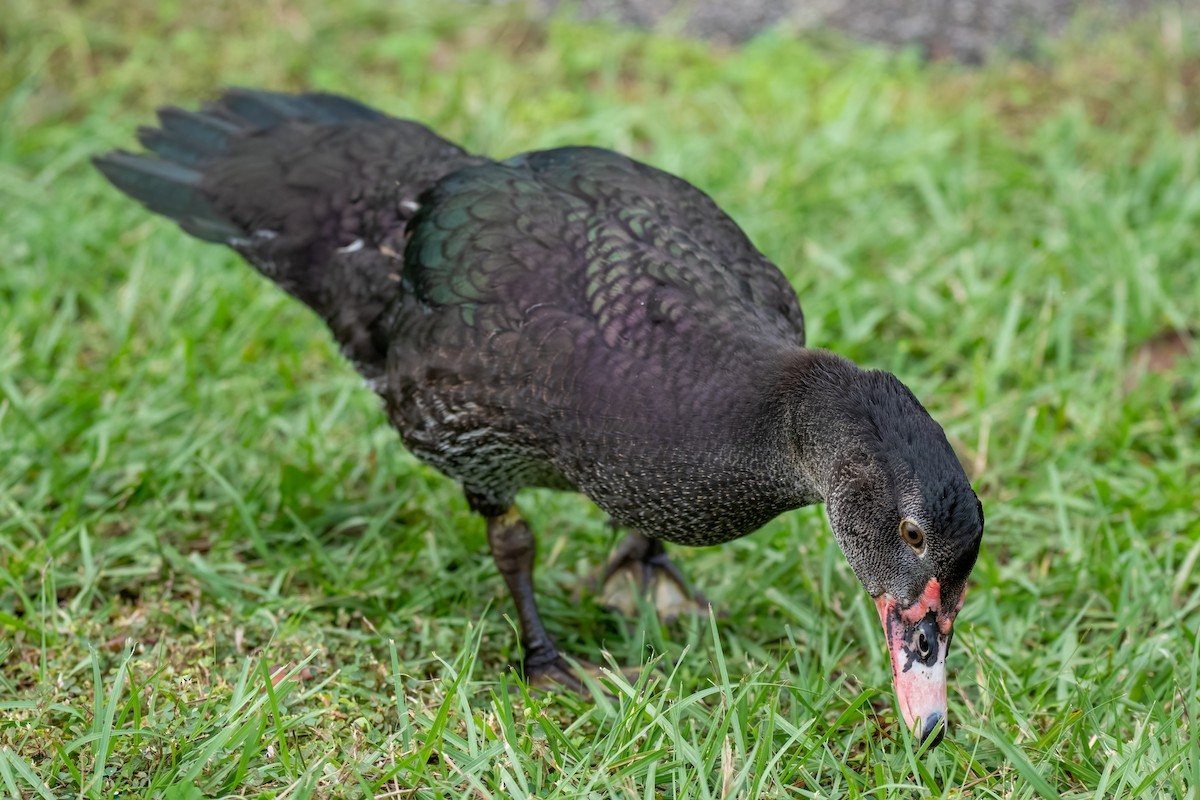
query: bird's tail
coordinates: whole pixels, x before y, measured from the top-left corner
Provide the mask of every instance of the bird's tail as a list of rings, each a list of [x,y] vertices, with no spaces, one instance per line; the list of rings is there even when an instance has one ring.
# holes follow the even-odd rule
[[[380,322],[400,299],[403,249],[408,221],[418,209],[422,194],[442,177],[462,167],[483,162],[415,122],[394,118],[345,97],[316,93],[293,95],[233,88],[198,112],[169,107],[158,110],[159,126],[139,128],[138,138],[149,154],[114,151],[95,158],[94,163],[113,185],[151,210],[175,220],[186,232],[203,240],[225,244],[240,252],[257,270],[309,305],[327,322],[346,353],[369,378],[381,371],[386,355],[386,334]]]

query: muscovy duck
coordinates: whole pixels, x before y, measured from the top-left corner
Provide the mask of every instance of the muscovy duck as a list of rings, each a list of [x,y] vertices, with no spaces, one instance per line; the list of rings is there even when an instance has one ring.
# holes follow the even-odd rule
[[[679,178],[608,150],[581,146],[529,152],[499,162],[470,154],[418,123],[392,117],[343,96],[233,89],[198,112],[163,107],[157,128],[140,128],[138,138],[149,154],[116,151],[95,158],[95,165],[117,188],[201,239],[230,246],[265,276],[314,310],[385,405],[389,419],[413,454],[463,485],[469,506],[485,518],[489,548],[517,606],[526,679],[578,689],[585,663],[564,658],[541,622],[533,587],[535,537],[513,503],[519,489],[536,486],[582,492],[629,532],[604,577],[629,569],[643,580],[683,583],[662,544],[711,545],[746,535],[786,510],[824,501],[836,541],[876,605],[886,635],[900,711],[921,739],[942,740],[947,712],[945,658],[983,532],[983,509],[940,426],[898,378],[807,346],[797,295],[782,274],[706,194]]]

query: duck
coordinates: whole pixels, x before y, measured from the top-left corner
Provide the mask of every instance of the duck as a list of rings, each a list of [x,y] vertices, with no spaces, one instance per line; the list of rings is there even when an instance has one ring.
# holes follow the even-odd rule
[[[591,664],[562,652],[542,621],[534,586],[536,536],[514,502],[522,488],[541,487],[582,493],[628,533],[603,571],[604,585],[624,574],[648,592],[657,584],[699,601],[664,547],[716,545],[747,535],[784,512],[822,502],[839,549],[876,606],[889,654],[898,709],[917,742],[940,743],[947,724],[946,657],[984,531],[983,507],[942,428],[900,379],[806,344],[804,319],[797,294],[783,274],[708,195],[683,179],[613,151],[589,146],[559,147],[496,160],[470,153],[416,121],[399,119],[343,95],[230,88],[196,111],[164,106],[136,135],[145,152],[115,150],[92,158],[111,185],[198,239],[226,246],[324,320],[342,352],[377,395],[408,451],[462,486],[468,506],[484,519],[489,551],[516,607],[523,675],[530,684],[582,691]]]

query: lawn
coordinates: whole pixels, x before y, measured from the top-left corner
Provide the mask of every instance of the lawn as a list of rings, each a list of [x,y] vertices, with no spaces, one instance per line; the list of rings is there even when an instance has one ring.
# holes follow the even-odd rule
[[[345,3],[7,0],[0,24],[0,747],[0,797],[376,797],[415,798],[1092,797],[1188,797],[1200,792],[1200,383],[1197,353],[1179,336],[1200,320],[1200,30],[1172,16],[1097,41],[1071,36],[1030,63],[1002,61],[977,71],[839,41],[769,33],[738,49],[566,20],[529,24],[516,8],[360,0]],[[630,622],[577,592],[616,539],[601,513],[581,496],[531,491],[520,502],[540,537],[538,584],[549,629],[570,652],[614,663],[650,663],[640,686],[616,681],[617,699],[530,695],[507,667],[518,657],[511,604],[487,553],[484,530],[454,484],[409,456],[318,320],[220,248],[199,243],[115,193],[88,164],[89,155],[131,142],[160,103],[194,106],[227,84],[343,92],[429,124],[473,150],[498,156],[573,142],[611,147],[683,176],[714,196],[794,282],[807,315],[810,342],[901,376],[945,427],[985,504],[988,530],[950,655],[950,734],[939,749],[919,756],[898,720],[876,611],[841,556],[819,507],[787,514],[740,542],[673,553],[722,613],[660,625],[648,608]]]

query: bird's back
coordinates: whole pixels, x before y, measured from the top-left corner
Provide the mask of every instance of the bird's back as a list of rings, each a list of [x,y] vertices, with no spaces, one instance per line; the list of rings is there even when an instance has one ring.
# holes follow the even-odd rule
[[[412,222],[404,269],[405,306],[396,317],[386,392],[393,421],[420,456],[460,479],[473,493],[504,503],[521,483],[578,487],[623,521],[652,527],[652,521],[629,516],[662,507],[660,526],[687,523],[663,496],[691,484],[697,492],[714,493],[713,481],[734,480],[747,438],[740,426],[752,421],[767,363],[779,352],[803,345],[803,322],[796,296],[784,277],[707,196],[684,181],[620,155],[589,147],[527,153],[504,162],[464,168],[439,181]]]

